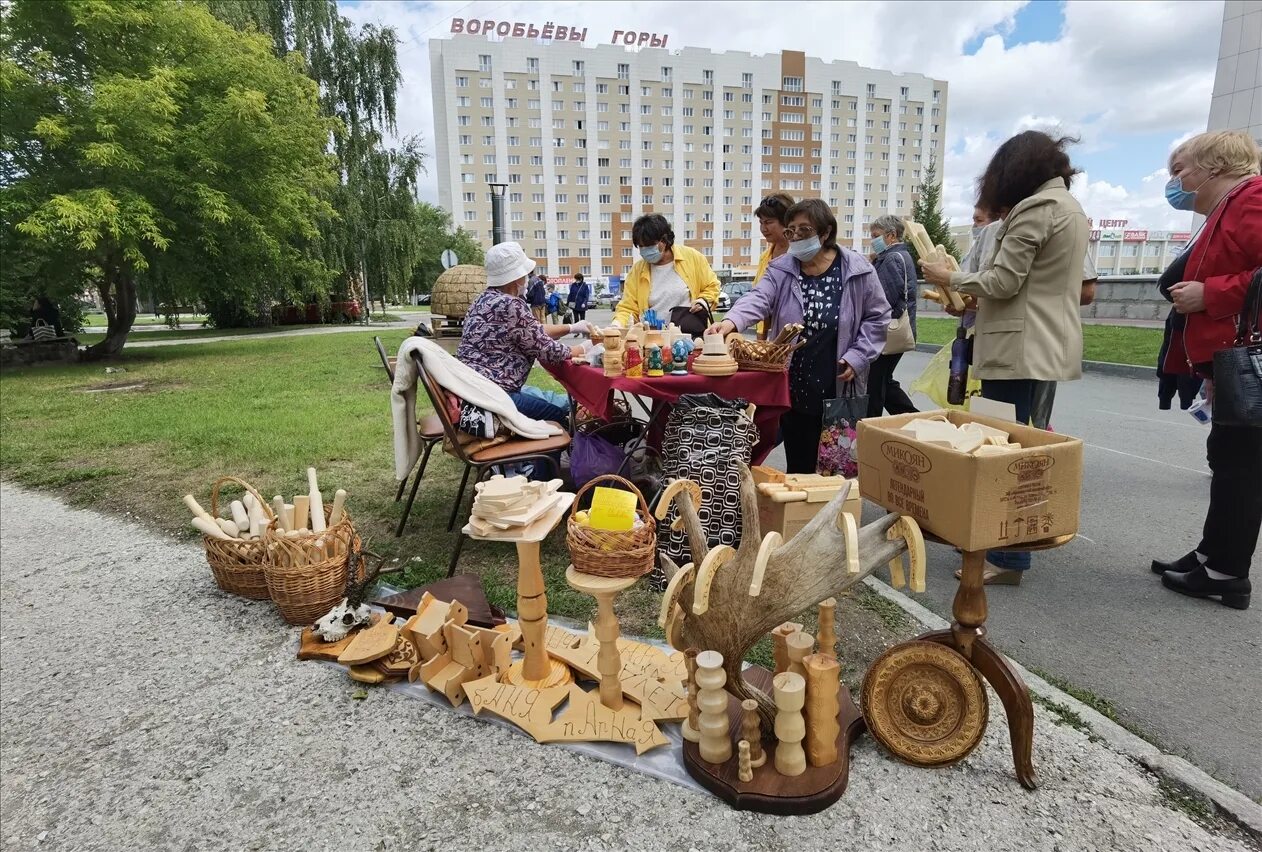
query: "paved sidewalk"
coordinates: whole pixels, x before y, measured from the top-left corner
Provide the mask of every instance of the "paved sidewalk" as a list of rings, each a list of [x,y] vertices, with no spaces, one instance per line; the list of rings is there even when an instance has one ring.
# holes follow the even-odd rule
[[[363,332],[367,332],[398,329],[414,329],[421,320],[428,321],[430,314],[403,314],[400,321],[387,323],[331,325],[297,328],[283,331],[238,335],[220,335],[185,338],[147,340],[134,336],[129,336],[125,349],[147,348],[232,341],[255,340],[312,335]]]
[[[332,667],[293,660],[294,630],[283,625],[269,606],[216,592],[199,547],[152,534],[137,523],[66,507],[52,498],[0,485],[0,663],[4,678],[0,732],[0,804],[3,808],[2,849],[642,849],[1085,850],[1247,850],[1231,830],[1202,827],[1171,805],[1149,773],[1038,707],[1035,758],[1043,787],[1028,793],[1014,781],[1002,713],[994,712],[983,744],[959,766],[942,770],[916,769],[891,760],[866,736],[855,747],[849,792],[835,806],[816,816],[789,818],[734,812],[715,799],[400,696],[369,688],[366,700],[354,700],[361,687]]]

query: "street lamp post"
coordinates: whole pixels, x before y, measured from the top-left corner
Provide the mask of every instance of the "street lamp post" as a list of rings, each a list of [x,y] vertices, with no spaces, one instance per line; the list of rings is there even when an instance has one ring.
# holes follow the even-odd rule
[[[504,201],[507,185],[493,183],[488,185],[491,191],[492,215],[492,241],[493,245],[505,242],[504,219]]]

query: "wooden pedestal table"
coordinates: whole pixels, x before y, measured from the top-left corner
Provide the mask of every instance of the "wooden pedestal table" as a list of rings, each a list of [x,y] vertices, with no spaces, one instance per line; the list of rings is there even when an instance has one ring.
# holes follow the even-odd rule
[[[912,641],[892,647],[877,658],[865,675],[861,699],[865,720],[871,733],[887,750],[904,761],[921,766],[944,766],[954,764],[968,755],[983,737],[989,708],[981,678],[989,682],[1001,700],[1007,716],[1017,780],[1029,790],[1037,787],[1032,758],[1034,715],[1028,688],[1010,662],[987,641],[985,623],[988,613],[983,577],[986,551],[964,551],[960,583],[952,605],[955,620],[949,629],[929,632]],[[1075,538],[1069,535],[1010,547],[1005,551],[1039,551],[1061,546]],[[925,533],[926,540],[942,541]]]
[[[595,634],[599,644],[597,666],[601,677],[599,689],[601,703],[612,710],[622,710],[624,701],[620,677],[622,665],[617,643],[620,633],[619,623],[613,608],[614,601],[617,595],[637,582],[639,577],[613,578],[594,575],[581,572],[572,565],[567,569],[566,579],[571,588],[596,598],[598,610],[595,626]]]
[[[812,814],[823,810],[841,798],[847,788],[851,745],[864,730],[864,721],[843,682],[838,688],[838,733],[836,741],[837,760],[824,766],[807,765],[801,774],[789,778],[777,772],[771,757],[778,746],[772,731],[763,732],[762,748],[766,754],[765,764],[752,768],[753,781],[741,782],[739,755],[735,747],[731,758],[720,765],[711,764],[702,759],[698,742],[683,742],[685,771],[705,788],[737,809],[785,815]],[[734,743],[747,738],[743,724],[745,714],[741,700],[728,694],[729,735]],[[769,694],[773,692],[773,673],[755,664],[744,670],[745,681]]]
[[[478,535],[467,525],[463,531],[472,539],[516,543],[519,563],[517,598],[518,619],[524,646],[524,658],[512,664],[502,678],[505,683],[542,689],[569,684],[573,678],[567,665],[550,657],[546,651],[547,601],[540,557],[540,544],[563,518],[574,500],[575,495],[563,492],[558,494],[561,499],[548,513],[524,528],[496,532],[487,536]]]

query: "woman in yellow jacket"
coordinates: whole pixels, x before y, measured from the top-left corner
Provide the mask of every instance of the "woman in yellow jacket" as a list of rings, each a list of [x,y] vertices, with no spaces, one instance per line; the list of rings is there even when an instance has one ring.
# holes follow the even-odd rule
[[[625,283],[623,295],[615,310],[614,323],[625,326],[641,320],[646,310],[653,309],[663,322],[672,321],[672,312],[683,307],[696,316],[701,330],[708,324],[706,316],[716,307],[720,291],[719,281],[706,258],[697,250],[675,243],[675,236],[668,221],[659,214],[648,214],[637,219],[633,225],[632,239],[640,254]]]

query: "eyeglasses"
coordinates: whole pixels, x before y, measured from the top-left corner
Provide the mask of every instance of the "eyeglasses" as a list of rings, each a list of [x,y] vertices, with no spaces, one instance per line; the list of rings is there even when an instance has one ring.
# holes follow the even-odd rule
[[[783,234],[791,241],[799,239],[806,239],[816,235],[817,232],[812,226],[803,226],[795,227],[785,227]]]

